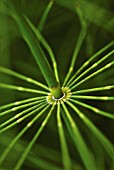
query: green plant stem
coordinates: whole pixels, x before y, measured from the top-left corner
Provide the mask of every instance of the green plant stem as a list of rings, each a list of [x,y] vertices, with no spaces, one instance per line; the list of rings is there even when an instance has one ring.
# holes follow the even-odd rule
[[[45,110],[48,110],[46,109],[50,106],[45,107],[45,109],[44,106],[46,105],[43,105],[43,107],[44,109],[41,112],[38,112],[40,113],[36,116],[28,123],[27,124],[18,134],[12,141],[13,142],[9,143],[8,147],[6,149],[2,155],[1,154],[0,160],[0,164],[2,164],[2,162],[3,162],[10,151],[15,144],[20,138],[33,124],[41,115],[42,117],[42,113],[43,114]],[[36,110],[35,110],[32,112],[31,113],[32,115],[35,111],[36,113]],[[38,109],[37,107],[37,112],[39,109],[40,111],[40,106]]]
[[[25,18],[31,28],[38,39],[42,44],[45,48],[49,54],[50,57],[52,61],[54,71],[55,75],[57,81],[59,82],[59,78],[58,74],[57,65],[54,54],[50,46],[45,39],[38,29],[34,26],[30,20],[25,16]]]
[[[110,141],[106,138],[102,132],[100,132],[100,130],[95,126],[94,125],[80,110],[74,105],[70,102],[68,100],[67,103],[70,107],[71,105],[71,107],[78,115],[83,121],[94,135],[95,135],[98,140],[99,142],[100,140],[100,142],[107,152],[112,159],[114,158],[114,147]]]
[[[74,82],[76,83],[76,82],[78,78],[74,80],[73,85],[72,83],[72,88],[70,84],[71,90],[72,90],[86,81],[97,75],[105,70],[110,68],[110,67],[114,65],[114,61],[113,61],[109,63],[103,67],[99,69],[85,78],[84,79],[80,81],[76,84],[73,86]],[[94,65],[95,65],[95,64],[94,63]],[[82,74],[83,74],[83,73],[82,72]],[[80,76],[81,76],[81,75],[80,74]]]
[[[37,105],[25,110],[21,112],[17,115],[16,114],[17,118],[19,114],[20,115],[23,117],[20,118],[16,120],[18,121],[15,121],[2,129],[0,132],[0,134],[11,128],[24,120],[35,113],[41,109],[48,104],[46,102],[44,103],[37,104]],[[27,114],[23,116],[22,116],[23,114]],[[34,109],[36,110],[33,110]]]
[[[21,79],[29,83],[31,83],[41,87],[47,90],[49,90],[48,87],[37,81],[31,78],[16,72],[4,67],[0,66],[0,72],[8,75],[13,76],[17,78]]]
[[[50,0],[50,1],[47,6],[44,12],[44,14],[43,14],[41,19],[38,25],[38,29],[41,33],[42,31],[47,18],[48,14],[50,11],[53,5],[54,1],[55,0]]]
[[[110,85],[108,86],[104,86],[95,88],[91,88],[77,91],[73,92],[72,93],[72,94],[76,94],[85,93],[99,91],[110,90],[114,88],[114,85]]]
[[[76,104],[86,108],[93,111],[95,114],[98,114],[106,117],[112,119],[114,119],[114,115],[111,113],[103,111],[95,107],[82,102],[78,101],[79,100],[69,99],[70,101]]]
[[[35,97],[29,98],[22,100],[17,101],[7,104],[0,106],[0,111],[11,107],[16,107],[20,105],[25,104],[29,102],[35,101],[40,99],[44,99],[46,97],[43,96],[41,97]],[[1,116],[3,112],[1,114],[0,112],[0,116]]]
[[[86,99],[91,100],[89,99],[96,100],[102,100],[106,101],[110,100],[114,100],[114,96],[89,96],[85,95],[87,96],[81,95],[72,95],[72,98],[78,99],[76,98],[81,99]]]
[[[79,17],[81,26],[81,30],[76,44],[74,50],[73,55],[71,60],[71,64],[70,65],[69,70],[64,81],[63,86],[66,86],[66,84],[72,73],[73,72],[75,63],[80,49],[86,35],[87,31],[87,25],[82,13],[80,9],[76,8],[76,11]]]
[[[26,92],[34,93],[47,95],[47,92],[34,89],[27,88],[19,86],[12,85],[10,84],[0,83],[0,88],[4,88],[14,90]]]
[[[8,124],[13,121],[16,121],[16,119],[20,119],[20,117],[22,121],[22,116],[26,113],[28,112],[27,108],[25,111],[24,109],[24,111],[17,114],[6,121],[5,122],[1,124],[1,128],[2,128]],[[33,103],[27,104],[30,106],[29,111],[35,109],[35,108],[39,107],[42,103],[43,106],[44,102],[45,101],[38,101]],[[28,105],[22,105],[23,108],[27,106]],[[31,105],[34,104],[38,104],[34,106]],[[20,107],[17,107],[19,108],[16,108],[17,111]],[[30,113],[26,114],[29,115],[29,114]],[[15,112],[15,107],[14,110]],[[32,106],[32,107],[31,108],[31,106]],[[12,111],[13,111],[13,110],[12,109]],[[9,112],[10,114],[10,111]]]
[[[15,167],[14,170],[19,170],[20,169],[28,154],[35,142],[38,138],[42,131],[45,127],[51,115],[54,108],[54,105],[53,105],[50,110],[48,114],[42,123],[40,127],[37,132],[32,139],[23,153],[22,157],[20,158]],[[37,120],[39,115],[37,115],[36,119],[33,121]],[[46,110],[49,106],[49,105],[44,109]],[[43,112],[42,110],[40,113],[40,116]],[[35,122],[30,122],[33,123]]]
[[[84,63],[76,72],[71,78],[67,84],[67,86],[70,86],[70,84],[73,84],[71,83],[76,80],[74,80],[76,77],[79,79],[78,77],[80,76],[77,77],[77,75],[82,72],[90,63],[91,62],[95,59],[106,50],[112,46],[114,45],[114,41],[113,41],[111,42],[107,45],[101,49],[92,56],[85,62]],[[97,66],[99,64],[106,59],[108,59],[106,58],[113,54],[113,51],[110,52],[106,55],[100,60],[98,61],[97,65],[95,63],[94,66],[92,66],[81,74],[80,74],[81,78],[83,73],[84,76],[86,72],[87,74],[89,70],[90,71],[92,68],[95,68],[95,64]]]
[[[97,170],[98,168],[97,169],[96,164],[93,156],[92,155],[92,154],[88,148],[78,128],[78,127],[71,116],[70,113],[64,103],[62,105],[64,110],[65,116],[63,116],[64,119],[67,127],[71,136],[71,137],[74,141],[74,143],[76,147],[77,148],[79,153],[86,168],[86,170]],[[70,106],[70,102],[66,102],[69,104]]]
[[[61,109],[60,104],[58,104],[57,107],[57,119],[58,129],[60,141],[61,148],[62,152],[62,156],[63,162],[64,170],[68,170],[72,169],[72,167],[71,169],[72,165],[68,149],[67,144],[65,137],[63,126],[60,113]]]
[[[17,5],[16,4],[17,0],[15,3],[14,0],[11,1],[8,1],[8,4],[12,15],[16,21],[23,37],[27,43],[37,63],[44,77],[45,78],[48,85],[52,94],[55,98],[60,98],[62,95],[62,91],[60,86],[56,79],[48,62],[45,56],[45,55],[42,50],[38,41],[38,40],[35,35],[31,29],[29,25],[22,14],[21,14],[19,9]]]

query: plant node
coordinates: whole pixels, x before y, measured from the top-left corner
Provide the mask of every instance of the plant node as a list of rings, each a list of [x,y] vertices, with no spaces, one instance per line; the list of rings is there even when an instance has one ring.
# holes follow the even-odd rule
[[[54,105],[63,103],[64,102],[70,98],[71,94],[72,94],[70,89],[67,87],[63,87],[61,88],[62,92],[62,96],[58,98],[54,98],[56,97],[51,93],[48,93],[47,97],[46,98],[47,102],[50,104],[54,104]]]
[[[63,93],[59,83],[58,82],[57,86],[52,87],[51,86],[50,91],[52,95],[53,97],[54,95],[54,98],[58,99],[62,97],[63,95]]]

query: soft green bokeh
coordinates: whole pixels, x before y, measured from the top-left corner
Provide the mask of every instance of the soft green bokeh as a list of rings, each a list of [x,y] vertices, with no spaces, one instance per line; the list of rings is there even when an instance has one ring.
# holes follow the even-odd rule
[[[81,41],[81,49],[78,45],[78,53],[76,61],[74,63],[74,69],[71,75],[75,74],[77,69],[81,67],[83,63],[99,50],[109,43],[114,40],[114,2],[106,0],[92,0],[94,1],[86,0],[55,0],[53,4],[49,5],[50,0],[19,0],[21,1],[16,0],[15,3],[18,2],[20,11],[22,14],[22,10],[28,20],[30,25],[40,29],[41,34],[53,51],[57,64],[58,72],[55,72],[57,78],[59,74],[60,82],[62,85],[64,78],[65,78],[70,67],[71,59],[74,53],[75,47],[78,40]],[[65,107],[61,109],[62,114],[61,118],[58,110],[58,121],[62,122],[63,129],[58,131],[57,126],[57,109],[53,110],[49,121],[45,129],[41,134],[39,138],[35,143],[23,165],[21,170],[63,170],[62,159],[62,154],[67,154],[63,159],[63,163],[66,168],[65,170],[72,165],[72,170],[85,170],[83,162],[84,158],[82,152],[83,148],[87,153],[87,158],[84,163],[88,164],[91,158],[89,154],[94,155],[96,159],[96,163],[99,167],[99,170],[107,170],[113,161],[110,158],[113,146],[108,143],[96,128],[95,130],[93,124],[95,124],[111,142],[114,145],[114,125],[113,116],[108,115],[113,119],[109,119],[100,115],[105,113],[96,114],[75,102],[74,101],[76,107],[78,106],[81,111],[88,117],[84,119],[85,125],[82,121],[72,109],[67,105],[68,109],[80,131],[76,130],[72,131],[69,127],[69,122],[66,118],[64,113]],[[40,82],[47,86],[46,82],[32,55],[30,50],[23,38],[16,22],[11,16],[6,4],[7,0],[0,0],[0,66],[4,66],[15,71]],[[49,109],[34,125],[26,134],[21,137],[15,146],[8,155],[1,169],[10,170],[14,167],[31,140],[34,136],[38,128],[40,128],[42,122],[49,112]],[[84,89],[114,85],[114,65],[110,69],[106,70],[102,73],[77,87],[76,91]],[[34,93],[28,93],[20,91],[10,90],[6,88],[0,88],[0,106],[12,102],[34,97]],[[25,126],[28,121],[26,120],[19,124],[13,127],[2,134],[0,134],[0,155],[6,147],[17,135]],[[38,90],[42,90],[42,88],[36,85],[9,75],[7,75],[1,71],[0,74],[0,83],[6,83],[18,86],[22,86],[28,88],[32,88]],[[105,111],[105,112],[114,114],[114,100],[110,101],[92,100],[82,100],[80,96],[79,101],[95,107]],[[112,87],[112,90],[105,91],[94,91],[90,94],[84,92],[84,95],[99,96],[114,96],[114,91]],[[84,69],[84,71],[92,65],[101,59],[114,49],[114,43],[110,48],[103,52]],[[53,68],[53,64],[50,58],[49,48],[41,40],[40,44],[46,57],[50,64],[51,68]],[[84,31],[88,31],[81,38],[80,33],[83,26],[80,15],[79,10],[81,11],[82,18],[86,21],[87,27]],[[96,71],[110,62],[114,61],[114,53],[107,60],[102,62],[94,71]],[[0,124],[15,115],[13,111],[5,117],[0,117]],[[88,153],[88,152],[82,138],[80,136],[81,132],[87,146],[92,149],[93,153]],[[106,151],[109,150],[109,156],[104,150],[97,138],[106,146],[107,146]],[[79,150],[81,157],[79,156],[78,151],[74,146],[83,146]],[[78,145],[76,142],[75,137],[73,140],[74,134],[78,136],[79,134]],[[68,167],[65,163],[64,158],[68,159]],[[92,69],[84,78],[93,73]],[[23,108],[20,108],[19,112],[23,112]],[[30,121],[33,117],[31,116],[27,119]],[[43,38],[37,35],[38,40]],[[94,123],[88,122],[88,118]],[[69,160],[69,154],[71,157],[71,163]],[[35,93],[35,97],[37,97],[37,93]],[[59,135],[61,136],[59,142]],[[68,132],[67,128],[69,128],[69,132]]]

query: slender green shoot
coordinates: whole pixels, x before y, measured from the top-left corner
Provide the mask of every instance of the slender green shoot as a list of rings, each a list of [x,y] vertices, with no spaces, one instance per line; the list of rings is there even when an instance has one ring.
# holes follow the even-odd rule
[[[20,109],[25,108],[29,106],[36,105],[37,104],[45,101],[45,99],[41,99],[41,100],[36,101],[25,104],[19,105],[21,106],[16,106],[1,112],[0,115],[0,117],[5,115],[8,114],[9,114]]]
[[[47,92],[39,90],[32,89],[20,86],[11,85],[11,84],[0,83],[0,88],[4,88],[14,90],[26,92],[35,93],[45,95],[47,95]]]
[[[30,20],[25,16],[25,18],[27,21],[29,25],[38,39],[46,49],[49,54],[50,57],[52,61],[54,71],[55,75],[56,78],[59,83],[59,78],[58,74],[57,65],[54,54],[50,46],[45,39],[38,29],[34,26]]]
[[[5,122],[4,120],[4,123],[1,124],[1,129],[4,125],[5,126],[14,120],[19,119],[21,117],[22,120],[22,117],[21,116],[26,113],[27,111],[28,113],[28,110],[22,110],[24,111],[20,112],[14,116],[12,116],[9,120],[8,118]],[[37,101],[35,104],[35,106],[29,108],[29,112],[30,111],[34,109],[35,109],[42,104],[43,106],[44,102],[45,101]],[[13,108],[10,110],[8,110],[4,112],[5,114],[8,113],[8,115],[11,111],[12,109],[12,112],[15,111],[15,107],[13,110]],[[23,107],[24,108],[27,106],[22,105],[21,109]],[[17,107],[16,110],[18,110]],[[37,105],[38,103],[39,105]],[[29,106],[31,106],[30,104]],[[4,115],[3,113],[2,115]],[[40,103],[41,104],[39,104],[39,103]]]
[[[91,100],[89,99],[96,100],[106,100],[104,101],[114,100],[114,96],[89,96],[85,95],[87,96],[79,95],[72,95],[72,98],[78,99],[76,98],[81,99],[87,99]]]
[[[99,87],[95,88],[91,88],[77,91],[73,92],[72,93],[72,94],[76,94],[85,93],[99,91],[110,90],[114,88],[114,85],[108,85],[110,86]]]
[[[3,153],[0,159],[0,166],[5,159],[8,154],[15,144],[27,130],[34,124],[36,120],[38,120],[39,117],[46,111],[49,106],[48,106],[46,107],[41,111],[40,110],[39,114],[35,117],[28,123],[27,124],[18,134],[12,141],[8,146],[4,152]]]
[[[23,80],[29,83],[31,83],[41,87],[44,88],[44,89],[49,91],[49,88],[43,84],[31,78],[16,72],[4,67],[0,66],[0,72],[10,75]]]
[[[79,17],[81,25],[81,30],[77,41],[76,45],[74,49],[73,56],[72,57],[70,66],[67,74],[64,81],[63,86],[66,86],[66,84],[68,80],[74,69],[74,67],[78,54],[82,44],[86,35],[87,31],[87,27],[86,22],[80,9],[78,8],[76,8],[77,13]]]
[[[90,169],[94,170],[98,170],[98,167],[97,169],[96,164],[94,158],[92,156],[92,152],[91,154],[82,136],[79,131],[78,126],[77,128],[76,124],[72,118],[67,108],[64,103],[62,105],[64,109],[64,111],[66,115],[67,119],[64,120],[69,122],[65,124],[68,126],[67,124],[70,124],[71,132],[72,135],[71,136],[78,151],[87,170],[91,170]],[[69,131],[69,128],[68,129]]]
[[[88,66],[90,63],[92,61],[101,54],[109,48],[114,45],[114,41],[111,42],[107,45],[94,54],[94,55],[89,58],[90,59],[86,61],[76,72],[71,78],[67,84],[66,86],[68,86],[72,83],[75,78],[80,72],[84,70],[84,68]],[[95,66],[95,65],[94,64],[94,66]]]
[[[54,108],[54,105],[53,105],[50,110],[48,114],[42,123],[36,134],[34,136],[27,147],[19,160],[16,165],[14,169],[15,170],[19,170],[21,168],[22,164],[25,160],[27,156],[33,145],[38,138],[42,131],[46,125],[51,115]],[[32,121],[31,123],[33,123]]]
[[[104,116],[111,119],[114,119],[114,115],[108,112],[103,111],[95,107],[84,103],[73,99],[68,99],[71,101],[76,104],[86,108],[93,111],[95,114],[100,114],[98,115]]]
[[[14,0],[10,1],[8,1],[9,8],[12,14],[12,15],[16,21],[23,37],[27,43],[37,63],[47,83],[53,96],[56,98],[60,98],[63,95],[62,92],[61,88],[55,77],[49,64],[44,53],[41,48],[39,42],[29,25],[25,18],[20,12],[20,11],[17,6]]]
[[[54,1],[55,0],[50,0],[50,1],[47,6],[44,12],[38,25],[38,29],[41,33],[44,27],[44,25],[48,16],[49,13],[53,5]]]
[[[114,158],[114,147],[113,146],[108,139],[104,136],[102,132],[100,132],[100,130],[96,127],[95,126],[81,111],[75,106],[70,102],[68,100],[67,102],[71,107],[79,116],[87,126],[89,129],[97,138],[103,146],[104,148],[112,159]]]
[[[61,156],[59,152],[54,150],[54,149],[49,148],[41,145],[40,144],[36,144],[34,148],[33,147],[33,152],[28,155],[27,160],[28,161],[33,164],[37,166],[38,167],[48,170],[50,170],[50,166],[53,170],[60,170],[64,169],[59,167],[60,166],[56,166],[61,162]],[[24,141],[20,139],[19,139],[15,146],[12,148],[15,150],[15,154],[18,153],[22,153],[24,149],[24,147],[21,143],[21,141],[24,145]],[[9,146],[10,140],[9,136],[4,135],[2,139],[4,140],[0,140],[0,143],[4,146],[6,147],[8,144]],[[41,157],[44,156],[44,154],[46,158],[49,158],[45,160],[43,160],[45,159]],[[78,167],[78,164],[74,163],[75,167]],[[49,164],[49,160],[53,161],[53,164],[51,161]]]
[[[34,101],[41,99],[44,99],[46,97],[42,96],[40,97],[35,97],[29,98],[22,100],[17,101],[10,103],[0,106],[0,111],[4,109],[10,108],[11,107],[20,105],[26,103]],[[1,117],[1,113],[0,115]]]
[[[90,71],[95,68],[101,63],[108,58],[110,57],[108,56],[112,56],[110,55],[114,54],[114,50],[113,50],[110,52],[101,59],[95,63],[89,68],[77,77],[69,86],[69,87],[76,83],[77,81]]]
[[[58,129],[60,140],[61,148],[62,152],[62,156],[64,168],[64,170],[68,170],[72,169],[72,165],[71,160],[69,154],[67,145],[64,132],[63,127],[62,120],[61,122],[60,109],[60,104],[58,104],[57,107],[57,121]]]
[[[113,61],[109,63],[96,71],[82,80],[75,85],[70,88],[72,90],[80,85],[91,78],[97,75],[107,69],[114,65],[114,61]],[[95,62],[95,64],[96,64],[96,63]],[[70,84],[70,86],[71,86],[71,85]]]
[[[0,131],[0,133],[2,133],[9,129],[18,124],[24,120],[38,111],[47,105],[47,103],[43,103],[45,104],[41,103],[37,105],[25,110],[24,111],[19,113],[19,114],[23,117],[20,118],[20,116],[18,120],[17,118],[17,120],[5,127]],[[25,114],[26,113],[29,112],[29,113],[24,116],[21,115]],[[17,117],[18,119],[18,114],[17,113]],[[34,109],[35,108],[37,109]],[[32,110],[34,111],[31,111]]]

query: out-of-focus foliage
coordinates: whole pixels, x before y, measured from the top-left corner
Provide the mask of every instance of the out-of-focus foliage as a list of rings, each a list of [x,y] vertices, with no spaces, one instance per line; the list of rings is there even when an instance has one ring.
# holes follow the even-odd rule
[[[77,11],[78,7],[81,11],[83,16],[87,23],[87,33],[78,55],[73,73],[73,75],[80,66],[95,53],[114,39],[114,0],[92,0],[94,1],[86,0],[55,0],[50,10],[43,27],[42,34],[52,48],[56,59],[61,83],[62,82],[68,71],[75,46],[81,29],[81,25]],[[19,29],[14,20],[11,16],[5,0],[1,0],[0,3],[0,66],[4,66],[46,84],[45,80],[42,75],[37,65],[33,59],[31,52],[22,37]],[[53,114],[46,128],[43,132],[28,156],[21,170],[44,169],[51,169],[51,165],[56,170],[63,170],[62,165],[59,140],[57,131],[56,118]],[[99,147],[99,143],[87,128],[74,113],[72,115],[75,121],[81,130],[87,145],[93,148],[93,153],[97,159],[97,163],[101,169],[99,170],[105,170],[110,164],[110,160],[101,147]],[[43,14],[50,0],[19,0],[21,1],[15,0],[16,3],[20,4],[19,8],[29,19],[34,25],[38,28]],[[36,125],[24,136],[23,136],[12,150],[11,155],[8,156],[4,166],[6,165],[7,170],[10,170],[21,155],[34,134],[34,130],[39,126],[39,128],[43,119],[42,117]],[[109,120],[98,115],[92,114],[84,108],[82,110],[99,128],[110,140],[114,145],[114,139],[113,135],[114,124],[113,120]],[[103,86],[112,85],[114,84],[114,67],[98,76],[88,82],[81,85],[81,89]],[[29,97],[33,97],[33,94],[24,93],[6,89],[0,89],[0,105],[6,104],[6,103],[24,99]],[[26,121],[24,123],[13,128],[12,128],[0,136],[0,154],[25,125]],[[74,150],[74,146],[71,141],[68,131],[65,126],[65,133],[73,164],[73,170],[85,170],[83,166],[81,158],[77,156]],[[8,75],[0,73],[0,82],[5,83],[18,85],[30,88],[36,88],[36,86],[23,81]],[[95,101],[89,100],[87,103],[101,108],[103,110],[114,113],[114,108],[113,101],[103,103],[102,101]],[[114,46],[112,46],[100,55],[97,60],[101,59],[106,54],[112,50]],[[46,56],[52,68],[52,63],[46,49],[41,45]],[[114,96],[114,91],[110,92],[102,91],[100,95]],[[103,66],[113,60],[114,60],[114,55],[108,58],[108,62],[100,65]],[[1,118],[0,118],[0,123],[5,121]],[[94,93],[99,97],[99,92]],[[105,165],[104,159],[108,159]],[[79,86],[76,90],[80,90]],[[95,63],[93,60],[91,64]]]

